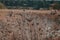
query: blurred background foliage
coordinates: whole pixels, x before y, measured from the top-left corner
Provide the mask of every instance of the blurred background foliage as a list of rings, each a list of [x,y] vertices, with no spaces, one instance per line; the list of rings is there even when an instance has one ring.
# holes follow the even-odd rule
[[[2,3],[0,3],[0,9],[6,9],[6,6]]]
[[[60,8],[60,1],[56,1],[52,0],[53,1],[48,1],[44,0],[42,1],[38,0],[40,1],[34,0],[0,0],[0,2],[4,4],[4,6],[5,6],[9,9],[14,8],[14,9],[18,8],[18,9],[22,7],[27,7],[25,8],[32,7],[34,9],[47,8],[47,10],[50,6],[50,4],[56,4],[53,6],[51,6],[55,9],[60,9],[59,6]]]

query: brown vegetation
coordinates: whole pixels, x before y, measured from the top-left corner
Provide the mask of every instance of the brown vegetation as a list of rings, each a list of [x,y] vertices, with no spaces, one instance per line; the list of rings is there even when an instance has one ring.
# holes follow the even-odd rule
[[[1,19],[0,19],[0,40],[60,40],[60,23],[59,22],[60,22],[60,15],[57,13],[53,15],[50,14],[51,13],[51,11],[48,12],[48,11],[45,12],[45,11],[41,13],[40,11],[37,11],[37,10],[32,10],[31,12],[29,9],[28,11],[18,10],[15,11],[15,10],[12,10],[12,11],[11,10],[0,10],[0,17]],[[45,14],[44,13],[45,13]]]

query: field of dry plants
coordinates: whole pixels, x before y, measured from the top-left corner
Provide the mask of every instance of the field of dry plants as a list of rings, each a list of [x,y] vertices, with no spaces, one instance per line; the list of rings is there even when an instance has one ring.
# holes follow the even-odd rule
[[[54,13],[55,12],[51,12],[51,10],[20,10],[14,9],[16,10],[11,9],[7,10],[9,9],[0,9],[0,40],[60,40],[60,13],[59,15],[60,12],[58,11]]]

